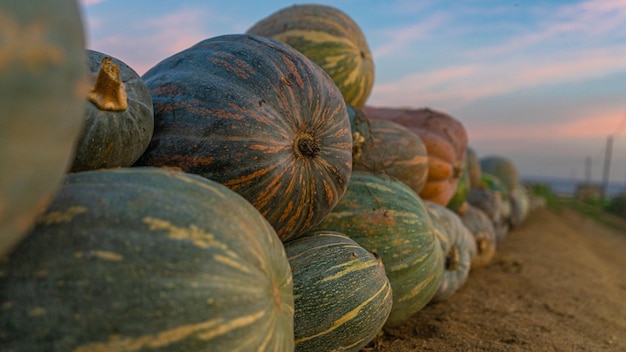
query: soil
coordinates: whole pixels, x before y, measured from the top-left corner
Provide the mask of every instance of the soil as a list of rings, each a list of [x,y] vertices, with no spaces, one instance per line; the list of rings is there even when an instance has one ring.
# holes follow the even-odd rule
[[[446,301],[426,306],[401,326],[384,331],[362,351],[447,351],[626,351],[626,221],[622,229],[605,226],[572,210],[553,210],[542,208],[533,211],[523,224],[509,232],[499,247],[495,257],[487,267],[471,272],[465,285]]]

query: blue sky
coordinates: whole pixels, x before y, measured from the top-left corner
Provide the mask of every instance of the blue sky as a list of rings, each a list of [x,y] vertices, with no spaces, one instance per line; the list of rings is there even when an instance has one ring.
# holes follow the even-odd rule
[[[522,174],[585,179],[585,157],[592,157],[592,180],[601,181],[606,141],[610,134],[614,139],[611,173],[611,182],[626,183],[626,0],[550,1],[384,1],[344,0],[314,2],[330,5],[344,11],[362,28],[373,54],[376,70],[373,91],[367,103],[373,106],[408,107],[428,107],[449,113],[463,123],[468,132],[470,144],[480,156],[501,155],[512,159]],[[176,1],[118,0],[81,0],[87,37],[87,47],[118,58],[141,74],[161,60],[204,39],[224,34],[243,33],[256,22],[276,11],[302,1],[239,1],[180,0]]]

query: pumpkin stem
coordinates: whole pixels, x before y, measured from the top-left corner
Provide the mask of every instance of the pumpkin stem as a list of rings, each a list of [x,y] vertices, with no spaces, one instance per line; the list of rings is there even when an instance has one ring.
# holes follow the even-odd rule
[[[365,138],[362,134],[358,132],[354,132],[352,135],[353,141],[353,150],[352,148],[353,159],[359,159],[361,155],[363,150],[363,146],[365,142]]]
[[[312,158],[316,157],[319,153],[320,149],[315,140],[313,136],[307,133],[305,133],[300,135],[295,139],[294,144],[294,149],[297,155],[304,157]]]
[[[476,239],[477,248],[479,253],[483,253],[487,248],[489,243],[488,239],[484,238],[484,236],[480,236],[480,234],[479,234]]]
[[[114,64],[112,58],[108,57],[104,57],[102,60],[102,64],[97,76],[95,84],[88,94],[88,100],[96,105],[100,110],[117,111],[122,111],[127,109],[128,105],[128,100],[125,87],[120,77],[120,70],[118,65]]]
[[[453,271],[457,269],[460,263],[460,254],[458,248],[454,245],[449,252],[446,258],[446,270]]]

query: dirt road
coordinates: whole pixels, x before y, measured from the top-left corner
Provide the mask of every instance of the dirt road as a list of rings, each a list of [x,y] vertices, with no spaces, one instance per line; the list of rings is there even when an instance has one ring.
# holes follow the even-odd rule
[[[386,332],[366,347],[365,351],[508,351],[626,351],[626,221],[623,231],[609,228],[570,210],[553,211],[541,208],[532,213],[524,224],[510,232],[498,250],[495,258],[488,267],[470,273],[467,283],[447,301],[425,307],[402,326]]]

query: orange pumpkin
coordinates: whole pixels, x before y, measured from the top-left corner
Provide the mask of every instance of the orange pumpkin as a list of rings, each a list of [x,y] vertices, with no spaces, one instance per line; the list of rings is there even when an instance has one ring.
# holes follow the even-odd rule
[[[455,193],[463,169],[468,141],[466,130],[460,121],[445,113],[428,108],[410,109],[371,107],[367,106],[362,109],[364,114],[371,119],[385,119],[401,124],[420,136],[426,147],[428,156],[428,180],[419,194],[421,198],[446,206]]]

